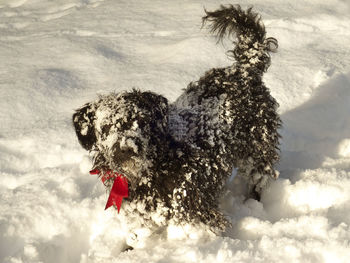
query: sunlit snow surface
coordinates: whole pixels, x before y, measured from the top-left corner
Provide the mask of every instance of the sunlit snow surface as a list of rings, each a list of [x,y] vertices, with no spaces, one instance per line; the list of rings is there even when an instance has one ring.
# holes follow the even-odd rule
[[[261,202],[250,200],[245,201],[234,181],[228,183],[228,190],[221,207],[232,221],[233,227],[220,237],[197,228],[171,225],[162,232],[151,235],[145,228],[136,230],[145,239],[135,244],[135,250],[123,252],[131,225],[127,225],[122,210],[119,216],[114,209],[103,211],[107,195],[97,177],[89,175],[90,159],[78,143],[71,124],[71,115],[76,108],[104,93],[129,89],[133,87],[159,92],[173,102],[190,81],[196,80],[211,67],[227,66],[230,62],[225,54],[231,42],[216,45],[215,39],[200,29],[203,7],[212,10],[218,8],[218,1],[102,0],[0,0],[0,262],[73,262],[89,263],[106,262],[249,262],[349,262],[350,251],[350,3],[346,0],[238,1],[244,7],[251,5],[263,16],[268,35],[279,39],[279,52],[272,57],[272,64],[264,80],[280,104],[280,112],[284,123],[281,149],[282,159],[278,168],[282,176],[264,192]]]

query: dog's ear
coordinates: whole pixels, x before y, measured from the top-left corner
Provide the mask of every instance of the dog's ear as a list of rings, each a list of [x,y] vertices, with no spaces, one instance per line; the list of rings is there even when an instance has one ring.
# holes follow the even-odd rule
[[[73,122],[76,133],[77,136],[79,141],[83,148],[87,150],[91,150],[93,146],[96,142],[97,141],[95,133],[94,121],[95,117],[95,112],[91,104],[88,103],[81,108],[77,110],[76,111],[73,115]]]

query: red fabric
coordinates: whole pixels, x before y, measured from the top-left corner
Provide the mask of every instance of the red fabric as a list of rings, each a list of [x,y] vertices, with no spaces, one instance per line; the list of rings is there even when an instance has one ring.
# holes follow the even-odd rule
[[[127,180],[124,176],[120,176],[120,175],[115,178],[109,197],[105,208],[106,209],[113,205],[116,205],[118,209],[118,213],[119,213],[123,198],[126,197],[128,197],[128,184]]]
[[[89,173],[92,175],[95,175],[100,173],[101,172],[97,169],[93,169],[95,170],[91,170]]]
[[[110,170],[107,170],[109,171],[104,172],[101,177],[102,182],[105,183],[105,181],[114,177],[114,181],[108,200],[106,204],[105,210],[109,208],[110,206],[115,205],[117,208],[119,213],[122,203],[123,198],[127,198],[128,196],[128,183],[126,177]],[[99,174],[102,172],[97,169],[90,171],[90,174],[95,175],[95,174]]]
[[[116,177],[117,173],[113,173],[112,171],[108,170],[101,178],[102,182],[105,183],[105,181],[106,181],[112,178]]]

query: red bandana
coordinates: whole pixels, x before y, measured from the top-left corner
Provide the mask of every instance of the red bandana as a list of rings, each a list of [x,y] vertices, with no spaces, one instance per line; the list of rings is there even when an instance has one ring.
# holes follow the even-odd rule
[[[106,180],[108,180],[114,177],[114,181],[108,200],[106,204],[105,210],[109,208],[109,207],[113,205],[117,206],[118,212],[119,213],[123,198],[127,198],[128,196],[128,184],[127,179],[123,175],[116,172],[110,171],[112,170],[108,170],[104,172],[102,172],[102,174],[101,179],[104,184]],[[97,169],[89,171],[91,172],[89,173],[93,175],[97,174],[101,175],[101,171]]]

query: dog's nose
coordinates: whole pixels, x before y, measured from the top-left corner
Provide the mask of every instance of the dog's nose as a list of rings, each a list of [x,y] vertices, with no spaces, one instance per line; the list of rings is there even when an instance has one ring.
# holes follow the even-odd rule
[[[113,158],[115,162],[116,163],[121,164],[126,162],[130,160],[132,156],[135,156],[134,150],[132,148],[128,148],[124,147],[121,149],[118,144],[117,146],[113,147]]]

